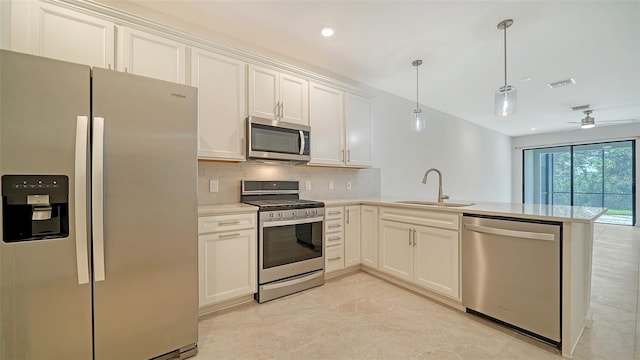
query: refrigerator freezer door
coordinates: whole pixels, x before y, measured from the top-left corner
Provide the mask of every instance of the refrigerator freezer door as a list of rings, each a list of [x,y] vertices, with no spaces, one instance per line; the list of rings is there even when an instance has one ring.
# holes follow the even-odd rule
[[[196,88],[103,69],[93,69],[93,117],[104,118],[103,198],[104,228],[104,280],[94,282],[95,351],[96,359],[147,359],[197,343],[197,130]]]
[[[74,191],[77,179],[75,172],[76,133],[78,116],[88,116],[90,109],[90,67],[0,50],[0,175],[40,175],[45,174],[68,177],[69,235],[62,238],[8,243],[4,241],[3,228],[14,224],[4,224],[0,229],[0,359],[90,359],[92,355],[91,306],[91,284],[87,282],[87,254],[76,254],[76,216],[86,220],[85,214],[76,214],[76,195]],[[0,207],[0,220],[5,215]],[[87,249],[85,242],[79,249]],[[86,234],[80,234],[81,238],[86,239]],[[39,195],[36,187],[33,195]]]

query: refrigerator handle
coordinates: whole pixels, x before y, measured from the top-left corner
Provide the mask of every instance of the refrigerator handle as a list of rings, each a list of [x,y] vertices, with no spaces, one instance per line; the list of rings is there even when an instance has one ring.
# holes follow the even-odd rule
[[[88,239],[87,226],[87,216],[88,212],[87,205],[87,181],[88,183],[87,170],[88,138],[88,116],[77,116],[76,129],[75,156],[75,177],[74,181],[75,211],[75,238],[78,284],[85,284],[89,283]]]
[[[92,205],[93,245],[94,281],[96,282],[105,280],[104,242],[103,196],[104,188],[103,184],[104,136],[104,118],[100,117],[94,117],[93,126],[93,141],[92,164]]]

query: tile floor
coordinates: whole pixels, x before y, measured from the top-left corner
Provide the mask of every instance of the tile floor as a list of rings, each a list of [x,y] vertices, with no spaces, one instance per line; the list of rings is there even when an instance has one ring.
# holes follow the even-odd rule
[[[252,303],[214,314],[200,321],[199,352],[195,360],[216,359],[499,359],[561,359],[558,350],[521,335],[508,329],[437,303],[362,272],[358,272],[329,282],[320,287],[263,304]],[[592,296],[593,324],[583,335],[575,352],[574,359],[635,359],[640,359],[640,324],[638,320],[638,270],[640,254],[640,229],[626,226],[596,224],[595,232]]]

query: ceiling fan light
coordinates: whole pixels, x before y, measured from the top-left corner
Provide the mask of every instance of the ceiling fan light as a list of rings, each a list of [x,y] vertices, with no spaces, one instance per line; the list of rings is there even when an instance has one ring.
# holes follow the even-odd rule
[[[580,126],[582,127],[580,128],[585,129],[589,129],[595,127],[595,124],[584,124]]]
[[[516,88],[510,85],[506,85],[498,89],[495,94],[495,114],[498,116],[507,116],[515,113],[517,106],[517,92]]]

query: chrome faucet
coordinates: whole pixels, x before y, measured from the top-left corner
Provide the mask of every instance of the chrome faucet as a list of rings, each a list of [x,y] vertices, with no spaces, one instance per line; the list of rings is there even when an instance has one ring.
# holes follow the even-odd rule
[[[426,172],[421,183],[426,184],[428,174],[433,171],[435,171],[438,175],[439,179],[438,196],[438,202],[440,203],[444,202],[445,199],[449,199],[449,195],[443,195],[442,184],[442,175],[440,171],[435,168],[431,168],[426,171]]]

